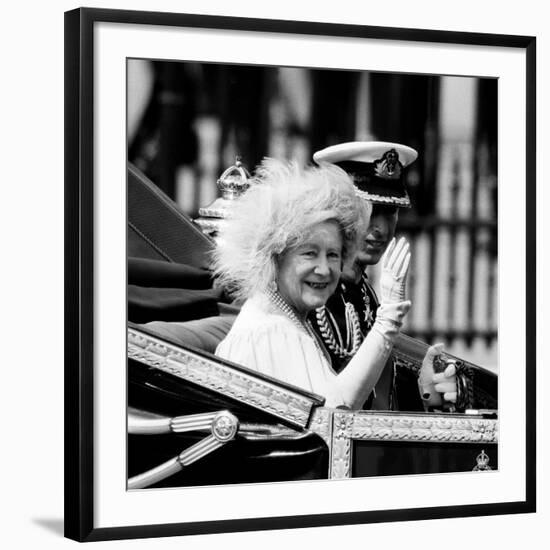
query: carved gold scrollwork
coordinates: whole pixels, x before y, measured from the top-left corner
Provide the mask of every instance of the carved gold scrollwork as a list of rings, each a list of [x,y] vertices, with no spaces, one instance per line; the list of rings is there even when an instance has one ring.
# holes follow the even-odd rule
[[[332,440],[332,409],[320,407],[314,410],[312,417],[309,423],[308,429],[318,435],[323,439],[330,449]]]
[[[352,444],[353,440],[392,441],[417,441],[439,443],[494,443],[498,442],[498,421],[494,419],[472,418],[456,415],[385,413],[374,413],[361,411],[335,412],[333,418],[333,431],[331,451],[330,477],[334,479],[350,477],[352,468]],[[484,469],[484,456],[478,455],[478,469]]]
[[[301,395],[233,369],[230,367],[181,348],[169,344],[133,329],[128,329],[128,357],[136,360],[185,380],[190,381],[222,394],[266,411],[278,417],[303,427],[307,424],[313,405],[312,401]]]
[[[331,452],[331,459],[330,478],[337,479],[348,478],[351,474],[351,436],[353,421],[354,419],[353,414],[339,412],[335,412],[333,416],[333,440]]]
[[[442,417],[438,415],[427,416],[377,415],[356,413],[354,417],[352,439],[361,439],[394,440],[473,442],[496,442],[498,438],[498,422],[493,419],[467,418],[456,416]]]

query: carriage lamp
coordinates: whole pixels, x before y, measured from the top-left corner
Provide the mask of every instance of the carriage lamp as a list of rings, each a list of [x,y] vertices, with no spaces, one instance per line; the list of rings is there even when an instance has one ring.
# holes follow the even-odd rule
[[[221,194],[210,206],[199,208],[199,217],[194,220],[205,234],[215,239],[221,227],[231,215],[231,212],[236,200],[249,188],[250,173],[242,163],[241,158],[237,155],[235,164],[226,169],[216,182]]]

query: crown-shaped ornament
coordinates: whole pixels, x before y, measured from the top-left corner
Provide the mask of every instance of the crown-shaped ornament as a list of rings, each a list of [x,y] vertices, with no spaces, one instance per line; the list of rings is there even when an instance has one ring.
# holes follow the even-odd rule
[[[476,460],[477,464],[476,465],[473,469],[473,471],[477,471],[492,470],[492,468],[488,465],[489,461],[490,460],[488,455],[486,454],[484,450],[482,450],[480,454],[477,455]]]
[[[251,175],[241,161],[241,159],[238,155],[234,164],[226,169],[221,175],[216,182],[220,192],[221,196],[215,199],[213,203],[206,207],[199,208],[199,218],[194,220],[200,227],[203,232],[211,237],[215,237],[224,221],[231,216],[231,212],[235,201],[250,187],[250,181]]]

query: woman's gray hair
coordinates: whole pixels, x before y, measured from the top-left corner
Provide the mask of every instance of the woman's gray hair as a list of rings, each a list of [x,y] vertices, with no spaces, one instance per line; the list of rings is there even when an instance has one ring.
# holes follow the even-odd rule
[[[370,208],[366,202],[358,198],[350,176],[338,167],[328,164],[317,167],[301,168],[297,163],[285,162],[265,158],[252,179],[250,188],[235,204],[231,217],[219,234],[219,243],[214,253],[214,271],[223,287],[238,299],[246,299],[256,292],[267,290],[276,279],[278,258],[285,252],[303,243],[313,225],[330,219],[337,221],[342,231],[343,241],[343,262],[356,253],[359,235],[364,235],[370,215]]]

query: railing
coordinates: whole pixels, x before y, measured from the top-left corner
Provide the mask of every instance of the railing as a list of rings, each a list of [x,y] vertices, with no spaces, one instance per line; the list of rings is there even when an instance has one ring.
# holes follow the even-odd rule
[[[450,352],[497,371],[498,298],[497,225],[495,211],[495,177],[490,175],[486,150],[483,144],[477,146],[456,144],[443,149],[440,154],[435,208],[436,214],[426,216],[406,215],[399,220],[397,233],[405,236],[411,243],[412,265],[409,280],[409,295],[413,303],[404,328],[409,334],[430,342],[443,341]],[[376,281],[376,269],[371,274]]]

